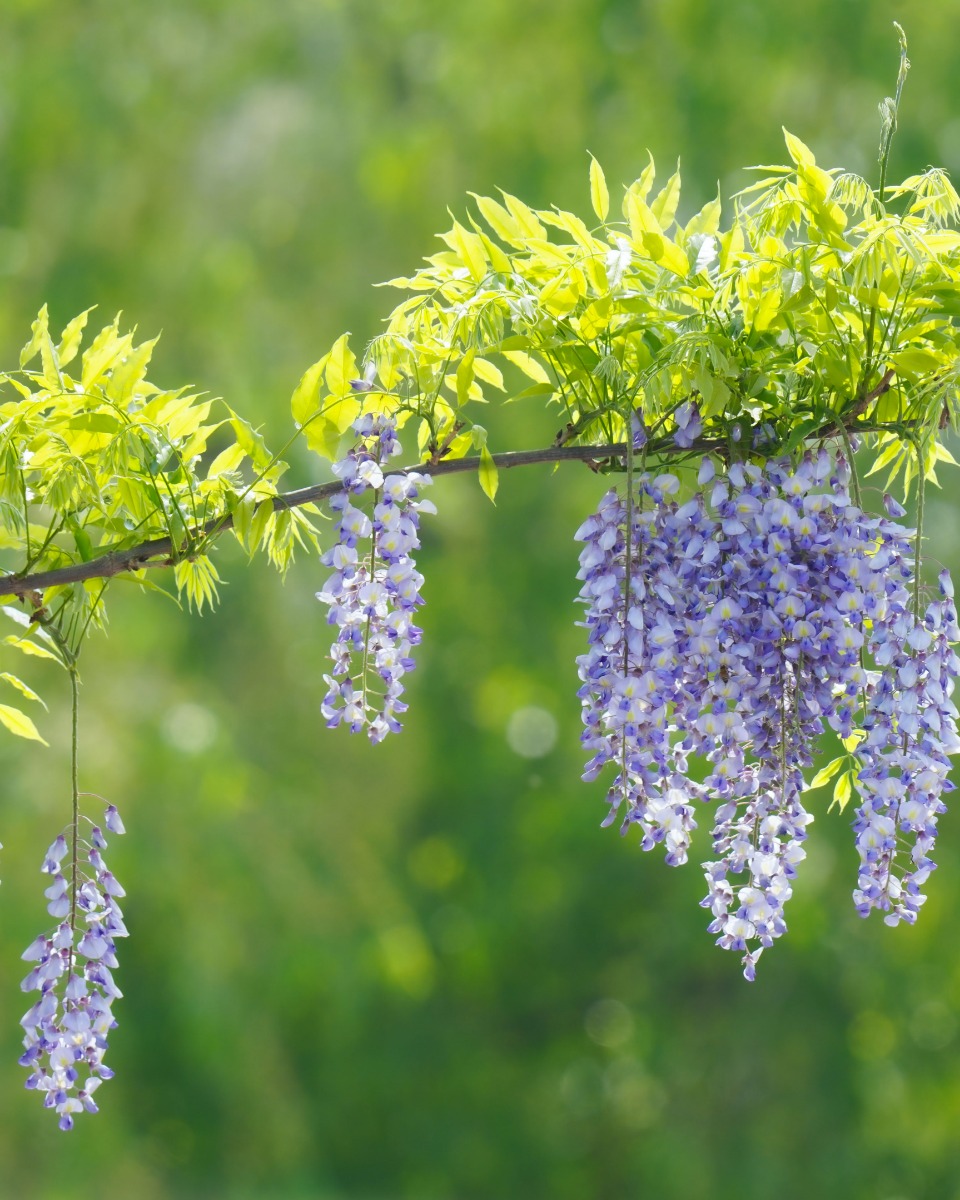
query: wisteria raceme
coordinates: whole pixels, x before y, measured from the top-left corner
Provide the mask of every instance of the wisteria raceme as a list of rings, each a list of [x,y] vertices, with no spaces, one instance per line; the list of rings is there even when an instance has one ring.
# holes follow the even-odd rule
[[[416,472],[384,475],[384,463],[401,451],[393,419],[368,413],[352,426],[360,443],[333,467],[344,489],[330,501],[335,517],[336,544],[322,556],[321,562],[334,570],[317,597],[329,607],[328,622],[338,627],[338,635],[330,651],[334,666],[325,679],[329,687],[320,710],[330,728],[344,723],[354,732],[365,731],[374,744],[402,727],[397,717],[406,710],[402,677],[414,667],[411,649],[421,641],[422,631],[413,620],[417,608],[424,603],[420,591],[423,581],[410,552],[419,548],[419,513],[436,511],[431,501],[419,499],[421,489],[433,482],[430,477]],[[375,497],[371,516],[353,502],[370,490]]]
[[[25,1033],[20,1064],[30,1071],[25,1087],[42,1092],[45,1106],[58,1112],[60,1129],[71,1130],[75,1113],[98,1111],[94,1096],[101,1083],[114,1074],[103,1062],[110,1030],[116,1027],[111,1006],[122,994],[113,981],[112,970],[117,966],[115,938],[128,936],[118,899],[126,893],[104,862],[102,853],[108,844],[102,828],[92,825],[88,839],[77,839],[77,847],[84,850],[85,860],[70,863],[65,874],[60,865],[69,852],[67,838],[61,833],[49,847],[40,871],[52,877],[46,892],[49,914],[59,922],[52,931],[37,938],[21,956],[34,965],[21,984],[23,991],[38,991],[41,995],[21,1020]],[[125,829],[114,805],[107,806],[103,826],[112,833],[122,834]]]
[[[947,778],[950,756],[960,748],[956,725],[956,710],[949,697],[960,663],[950,644],[960,640],[952,583],[946,571],[939,579],[941,597],[928,605],[921,621],[915,620],[909,608],[911,598],[903,586],[890,586],[884,605],[873,615],[874,655],[879,670],[872,686],[870,710],[864,725],[867,736],[858,751],[862,764],[855,783],[862,800],[854,826],[861,863],[854,899],[862,916],[876,908],[884,911],[887,924],[913,923],[926,897],[921,889],[936,865],[929,856],[936,838],[938,816],[946,810],[940,795],[954,786]],[[910,846],[906,863],[901,842]]]
[[[949,697],[960,663],[949,646],[960,636],[948,578],[941,576],[941,596],[919,620],[911,603],[913,533],[889,519],[868,516],[850,501],[848,464],[823,450],[794,466],[787,460],[733,465],[722,479],[706,459],[699,476],[700,491],[681,504],[677,477],[640,475],[629,498],[610,491],[575,536],[584,543],[579,565],[589,649],[579,658],[588,780],[595,778],[609,761],[615,764],[607,824],[623,811],[623,831],[639,825],[644,850],[663,842],[669,865],[686,862],[698,801],[713,802],[713,860],[704,863],[712,930],[720,947],[742,952],[745,975],[752,980],[760,953],[786,931],[785,912],[811,818],[802,801],[805,775],[827,725],[851,746],[856,725],[866,734],[851,754],[862,803],[855,826],[862,862],[855,900],[862,913],[875,906],[889,911],[887,921],[914,920],[926,879],[950,754],[957,751],[956,710]],[[909,866],[896,868],[897,836],[915,839]],[[690,757],[706,760],[704,783],[690,779]],[[697,426],[694,410],[677,419],[686,436]]]

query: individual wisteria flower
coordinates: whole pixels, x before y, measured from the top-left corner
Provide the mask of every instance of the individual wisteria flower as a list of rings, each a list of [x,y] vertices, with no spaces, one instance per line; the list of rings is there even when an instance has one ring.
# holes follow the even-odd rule
[[[828,726],[849,745],[856,726],[863,731],[855,783],[863,799],[855,825],[862,864],[855,899],[861,912],[882,908],[888,921],[913,920],[924,898],[920,889],[933,867],[930,857],[950,756],[960,748],[951,693],[960,662],[949,646],[960,638],[949,579],[941,576],[941,597],[919,615],[913,577],[913,533],[889,519],[869,516],[850,501],[848,463],[823,451],[794,466],[786,460],[732,465],[722,478],[707,459],[698,474],[701,491],[681,503],[677,477],[640,475],[629,497],[611,491],[577,533],[588,649],[579,659],[587,780],[614,763],[607,825],[622,812],[622,831],[638,825],[644,850],[662,843],[670,866],[686,862],[698,801],[713,803],[713,859],[703,864],[709,892],[703,901],[719,946],[742,953],[745,976],[752,980],[760,953],[786,931],[785,913],[811,818],[803,805],[804,775]],[[680,406],[675,437],[696,437],[700,417]],[[690,779],[690,758],[706,762],[703,783]],[[908,863],[897,863],[905,840],[912,842]]]
[[[424,603],[421,592],[423,581],[410,552],[419,548],[419,513],[436,511],[431,501],[419,499],[421,490],[433,482],[430,477],[416,472],[384,475],[386,461],[400,452],[394,420],[387,416],[367,414],[353,423],[359,444],[333,467],[344,488],[330,501],[335,520],[336,544],[321,557],[322,564],[334,570],[316,597],[329,607],[328,622],[339,629],[331,651],[333,667],[325,679],[329,688],[320,709],[330,728],[345,723],[353,733],[365,731],[374,744],[402,727],[397,717],[406,710],[402,677],[415,666],[411,653],[423,634],[413,620],[417,608]],[[370,515],[355,502],[368,492],[374,493]]]
[[[679,405],[674,414],[676,425],[674,433],[674,440],[677,446],[684,449],[689,449],[702,432],[702,423],[696,401],[686,401]]]
[[[648,440],[648,433],[640,412],[634,410],[631,414],[631,431],[633,450],[641,450]]]
[[[76,838],[77,852],[83,851],[83,860],[70,861],[65,872],[60,865],[69,852],[67,836],[59,835],[48,850],[40,871],[52,878],[45,891],[48,913],[58,922],[52,930],[34,940],[21,957],[33,965],[20,986],[27,992],[35,991],[41,994],[21,1020],[25,1033],[20,1062],[30,1073],[25,1086],[43,1093],[45,1107],[56,1110],[61,1130],[71,1130],[77,1112],[98,1112],[94,1096],[101,1083],[114,1074],[104,1063],[109,1033],[116,1025],[111,1006],[122,995],[111,975],[117,964],[115,939],[128,935],[118,900],[126,893],[102,859],[108,841],[100,827],[92,826],[87,839]],[[125,830],[115,805],[107,808],[103,824],[111,833],[122,834]],[[66,833],[72,840],[76,833],[71,826]]]

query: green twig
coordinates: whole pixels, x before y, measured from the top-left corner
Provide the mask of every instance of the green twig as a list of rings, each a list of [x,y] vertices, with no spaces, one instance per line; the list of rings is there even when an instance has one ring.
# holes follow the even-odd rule
[[[910,62],[907,56],[907,39],[902,27],[894,20],[894,26],[898,34],[900,45],[900,61],[895,96],[885,98],[880,107],[882,122],[881,140],[879,158],[879,199],[882,206],[884,202],[887,171],[893,138],[897,130],[898,112],[904,85],[910,66]]]

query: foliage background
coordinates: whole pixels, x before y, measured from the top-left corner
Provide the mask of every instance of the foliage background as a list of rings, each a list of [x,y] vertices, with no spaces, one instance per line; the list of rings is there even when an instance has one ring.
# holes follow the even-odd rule
[[[579,783],[573,531],[603,488],[585,469],[505,474],[495,510],[469,478],[444,479],[433,491],[441,514],[425,523],[426,631],[405,735],[376,748],[324,730],[318,712],[328,632],[313,596],[324,572],[304,558],[283,584],[262,565],[247,571],[233,549],[218,556],[229,582],[219,614],[198,619],[155,596],[115,595],[111,632],[86,650],[82,785],[118,803],[131,831],[112,863],[130,892],[120,981],[125,990],[101,1112],[65,1138],[19,1085],[20,952],[45,921],[37,865],[69,813],[66,679],[36,676],[61,701],[43,724],[52,749],[0,743],[0,835],[5,843],[0,964],[0,1173],[8,1196],[361,1200],[654,1195],[669,1200],[960,1197],[960,961],[960,826],[947,816],[928,904],[915,930],[859,922],[849,899],[857,862],[846,818],[818,813],[786,940],[765,958],[752,988],[704,932],[699,870],[673,872],[598,826],[604,787]],[[735,165],[781,159],[781,122],[811,144],[821,163],[869,172],[877,141],[876,102],[893,87],[897,55],[892,18],[906,25],[913,60],[891,177],[939,163],[960,176],[960,108],[953,57],[960,1],[812,0],[780,8],[759,0],[482,0],[274,0],[157,0],[152,5],[5,0],[0,17],[0,356],[11,363],[44,299],[56,324],[93,302],[163,336],[153,375],[169,386],[192,380],[259,421],[274,444],[288,431],[288,396],[301,372],[346,327],[363,342],[395,299],[369,284],[411,270],[468,192],[503,187],[532,203],[587,210],[587,148],[602,161],[611,184],[636,177],[648,146],[665,170],[682,153],[687,211],[744,183]],[[490,418],[497,447],[547,445],[555,431],[541,410],[519,406]],[[959,568],[957,482],[930,502],[931,554]],[[310,481],[314,465],[296,456],[291,485]]]

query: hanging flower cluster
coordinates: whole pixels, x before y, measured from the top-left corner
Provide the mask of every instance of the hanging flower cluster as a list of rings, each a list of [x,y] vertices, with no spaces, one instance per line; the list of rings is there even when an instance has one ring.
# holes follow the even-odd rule
[[[885,923],[913,922],[926,898],[921,889],[935,866],[929,856],[935,842],[938,815],[945,811],[940,795],[954,786],[947,778],[950,756],[960,748],[951,693],[959,662],[950,645],[960,640],[952,583],[946,570],[939,577],[940,596],[927,606],[921,620],[915,620],[902,593],[875,624],[873,645],[878,671],[871,706],[863,724],[867,735],[858,753],[862,764],[856,784],[862,800],[854,823],[860,860],[859,882],[853,896],[859,912],[866,917],[874,907],[886,912]],[[898,848],[909,846],[907,861],[897,858]]]
[[[410,650],[421,641],[422,631],[414,622],[415,610],[424,603],[420,591],[423,580],[410,553],[419,547],[419,513],[437,511],[430,501],[418,499],[421,489],[433,482],[429,476],[414,472],[384,476],[384,463],[401,451],[393,418],[369,414],[358,419],[352,427],[361,441],[332,468],[344,487],[329,503],[335,515],[336,543],[320,560],[334,571],[316,597],[329,606],[328,622],[339,627],[331,652],[333,666],[321,710],[329,728],[345,722],[353,732],[365,731],[374,744],[402,728],[397,716],[405,711],[402,677],[415,666]],[[372,517],[354,502],[366,492],[374,493]]]
[[[850,501],[848,464],[822,450],[794,468],[788,461],[733,465],[725,478],[716,478],[709,459],[702,464],[699,493],[678,504],[678,478],[642,474],[626,497],[612,490],[575,535],[584,544],[579,565],[589,649],[578,658],[588,781],[614,763],[608,824],[622,811],[623,831],[638,825],[644,850],[662,843],[670,866],[687,861],[697,801],[713,802],[713,858],[704,864],[711,931],[722,948],[742,952],[745,976],[752,980],[761,951],[786,931],[784,912],[812,818],[800,799],[819,738],[828,725],[844,740],[853,766],[849,775],[861,798],[855,824],[861,864],[855,900],[861,914],[879,907],[889,923],[914,919],[924,897],[920,889],[934,866],[930,858],[950,756],[960,747],[951,693],[960,662],[950,646],[960,638],[949,578],[941,575],[939,598],[920,611],[912,532],[887,517],[871,517]],[[705,760],[708,773],[701,784],[689,777],[692,756]]]
[[[86,863],[71,862],[66,875],[60,865],[68,853],[67,837],[59,835],[49,848],[40,871],[52,877],[46,891],[48,913],[60,922],[52,932],[38,937],[23,954],[23,959],[35,964],[21,984],[23,991],[40,991],[40,996],[21,1020],[25,1033],[20,1064],[30,1071],[25,1087],[43,1092],[45,1107],[56,1109],[61,1130],[71,1130],[74,1113],[99,1111],[93,1097],[102,1082],[114,1074],[103,1062],[109,1031],[117,1025],[112,1014],[112,1003],[123,995],[113,982],[112,971],[117,965],[115,939],[128,935],[117,899],[126,893],[105,864],[102,855],[108,843],[100,827],[92,826],[88,841],[77,840],[86,852]],[[125,829],[115,806],[107,807],[103,824],[111,833],[122,834]]]

